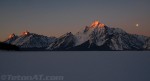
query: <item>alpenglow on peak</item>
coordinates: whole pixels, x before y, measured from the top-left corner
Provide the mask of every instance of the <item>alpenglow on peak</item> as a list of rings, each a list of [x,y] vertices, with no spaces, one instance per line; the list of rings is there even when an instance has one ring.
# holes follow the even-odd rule
[[[14,38],[12,37],[16,37],[15,36],[14,32],[13,34],[10,34],[8,38],[9,39]]]
[[[25,36],[31,34],[26,30],[27,31],[22,32],[22,34],[20,35]]]
[[[94,21],[91,25],[91,27],[95,27],[93,28],[98,27],[104,28],[103,27],[106,25],[98,21]]]

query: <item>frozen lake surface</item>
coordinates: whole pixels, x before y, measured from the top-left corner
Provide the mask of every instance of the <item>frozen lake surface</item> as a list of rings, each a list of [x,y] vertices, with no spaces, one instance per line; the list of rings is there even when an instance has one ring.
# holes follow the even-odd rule
[[[2,75],[6,75],[10,74],[15,75],[36,75],[40,74],[47,75],[52,75],[50,76],[59,75],[64,76],[64,80],[62,81],[150,81],[150,52],[148,51],[120,51],[108,51],[102,52],[104,51],[95,52],[97,51],[91,52],[87,51],[87,52],[49,52],[50,51],[42,52],[9,52],[1,51],[0,54],[0,74]]]

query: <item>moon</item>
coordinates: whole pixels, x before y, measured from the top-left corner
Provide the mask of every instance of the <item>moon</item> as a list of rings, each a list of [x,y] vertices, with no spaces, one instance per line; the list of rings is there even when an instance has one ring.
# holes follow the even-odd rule
[[[136,24],[136,27],[139,27],[139,24]]]

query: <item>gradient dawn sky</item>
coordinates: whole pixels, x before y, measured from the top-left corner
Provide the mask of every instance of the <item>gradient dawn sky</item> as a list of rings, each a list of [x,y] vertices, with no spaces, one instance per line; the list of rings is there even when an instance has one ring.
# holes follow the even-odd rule
[[[48,36],[55,36],[57,37],[68,32],[76,33],[76,32],[80,30],[87,25],[90,25],[93,21],[98,20],[108,26],[113,27],[117,27],[122,29],[130,33],[140,34],[148,36],[150,36],[150,0],[0,0],[0,41],[5,40],[8,36],[10,34],[14,33],[19,35],[23,31],[27,30],[31,32]],[[135,25],[139,24],[139,26]]]

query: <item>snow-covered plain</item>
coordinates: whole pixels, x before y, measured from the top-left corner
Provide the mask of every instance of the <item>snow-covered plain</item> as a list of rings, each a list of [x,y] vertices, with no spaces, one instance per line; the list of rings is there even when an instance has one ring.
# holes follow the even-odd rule
[[[12,75],[38,75],[40,74],[53,76],[51,75],[59,75],[64,76],[64,80],[62,81],[150,81],[150,53],[149,51],[121,51],[123,52],[115,51],[111,51],[105,52],[107,51],[96,52],[98,51],[90,52],[78,52],[74,51],[70,52],[48,52],[50,51],[42,52],[44,51],[35,52],[29,51],[31,52],[15,52],[9,51],[11,52],[5,51],[0,51],[0,75],[7,75],[11,74]]]

